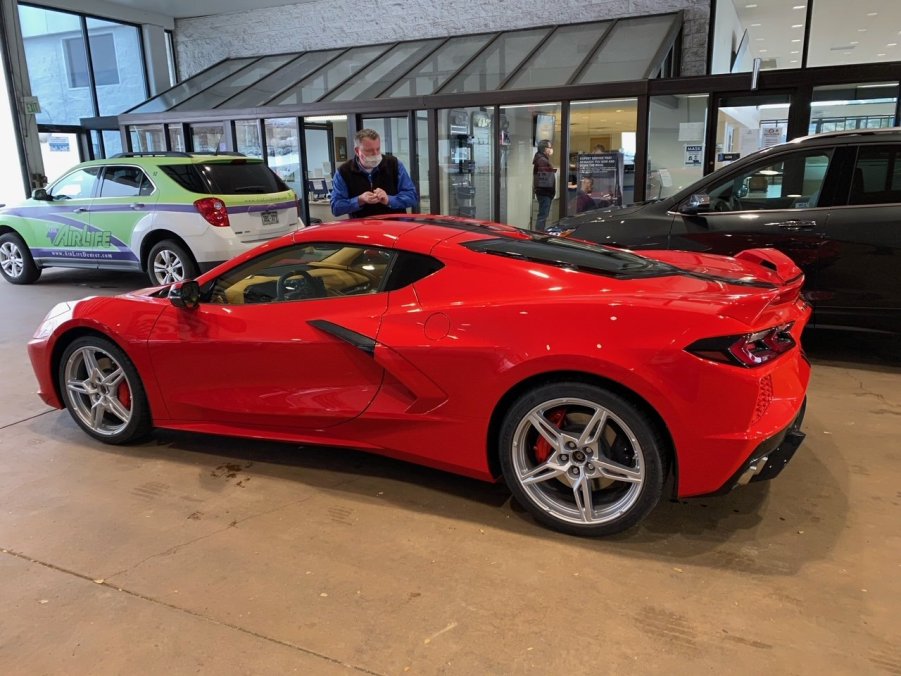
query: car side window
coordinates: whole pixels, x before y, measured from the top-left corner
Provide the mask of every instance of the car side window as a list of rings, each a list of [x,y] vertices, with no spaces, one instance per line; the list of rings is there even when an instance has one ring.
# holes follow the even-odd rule
[[[848,204],[855,205],[901,203],[901,145],[860,146],[852,177]]]
[[[746,168],[722,182],[713,185],[708,191],[712,211],[730,212],[735,211],[779,210],[817,207],[832,155],[831,149],[825,149],[787,154]]]
[[[377,293],[384,290],[385,280],[397,253],[384,249],[332,243],[314,243],[286,247],[264,253],[216,279],[204,295],[210,303],[233,305],[255,304],[330,298]]]
[[[99,198],[120,197],[136,197],[141,195],[142,185],[146,178],[143,172],[138,167],[122,166],[111,166],[104,169]]]
[[[90,167],[89,168],[77,170],[62,178],[47,191],[53,200],[84,199],[93,197],[95,187],[97,183],[100,167]]]

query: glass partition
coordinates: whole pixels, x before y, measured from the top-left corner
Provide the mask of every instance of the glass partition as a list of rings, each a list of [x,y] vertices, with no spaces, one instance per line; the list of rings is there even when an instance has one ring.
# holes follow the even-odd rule
[[[899,82],[823,86],[814,88],[812,99],[809,134],[813,134],[854,129],[894,127],[898,96]]]
[[[761,70],[769,70],[801,67],[806,20],[806,2],[792,3],[779,0],[757,0],[753,3],[717,2],[714,20],[713,43],[711,74],[751,72],[755,58],[761,58]],[[842,10],[835,9],[833,16],[840,16]],[[815,7],[821,3],[817,0]]]
[[[201,123],[189,125],[192,142],[192,148],[194,152],[203,153],[213,153],[229,150],[225,140],[224,127],[222,123]]]
[[[261,131],[261,126],[259,120],[237,120],[235,123],[235,145],[237,151],[249,157],[259,158],[263,158]]]
[[[708,95],[695,95],[651,96],[649,108],[649,119],[646,199],[656,199],[667,197],[678,192],[703,176],[704,146]]]
[[[508,84],[504,85],[504,89],[521,89],[559,86],[568,82],[587,55],[592,52],[597,44],[612,24],[609,20],[593,23],[559,27],[545,40],[532,58]]]
[[[647,17],[634,18],[617,22],[612,31],[576,81],[582,84],[644,79],[652,77],[660,65],[654,60],[659,46],[680,19],[671,15],[659,15]]]
[[[221,103],[254,84],[286,63],[296,57],[296,54],[283,54],[264,57],[246,66],[229,77],[178,105],[173,106],[172,110],[208,110],[216,107]]]
[[[122,142],[122,138],[119,131],[101,131],[102,135],[105,155],[105,157],[110,157],[123,152]]]
[[[268,119],[264,121],[266,142],[267,162],[271,169],[295,191],[298,196],[302,196],[306,193],[302,188],[302,178],[300,174],[300,149],[297,117]]]
[[[634,200],[634,183],[637,113],[637,99],[624,99],[572,102],[570,109],[570,154],[566,177],[566,213],[571,214],[609,206],[629,204]]]
[[[492,220],[494,177],[493,149],[495,141],[496,120],[492,109],[473,107],[469,108],[446,109],[438,111],[438,138],[440,201],[442,214]]]
[[[430,149],[428,134],[428,113],[424,110],[416,111],[416,153],[418,172],[413,178],[417,184],[420,200],[419,208],[422,213],[433,213],[431,200],[429,179]]]
[[[221,103],[220,108],[250,108],[262,106],[281,92],[291,87],[335,57],[344,50],[336,49],[305,53],[253,84],[249,85],[246,89]]]
[[[561,123],[561,105],[556,103],[507,106],[501,107],[497,124],[500,161],[498,169],[500,184],[500,209],[499,220],[518,227],[535,229],[538,225],[539,203],[534,191],[533,162],[537,152],[538,140],[550,141],[555,152],[559,146]],[[553,189],[543,189],[545,194],[553,190],[549,212],[545,225],[550,226],[557,222],[559,216],[560,186],[559,155],[551,155],[549,159],[555,171],[555,185]]]
[[[401,43],[392,48],[389,52],[360,72],[352,79],[336,90],[329,93],[323,100],[334,101],[345,101],[359,99],[371,99],[375,98],[390,85],[397,80],[398,76],[411,64],[416,62],[435,49],[443,41],[439,39]]]
[[[714,169],[718,169],[740,158],[757,151],[786,141],[790,103],[790,95],[769,95],[728,96],[719,100],[717,111],[716,151]]]
[[[451,38],[414,70],[383,96],[391,97],[419,96],[431,94],[436,91],[477,51],[486,45],[492,35],[479,35],[459,36]]]
[[[129,134],[131,149],[134,152],[166,151],[163,125],[132,125],[129,129]]]
[[[356,47],[349,50],[308,77],[284,94],[271,101],[269,105],[289,105],[316,101],[349,78],[363,69],[387,50],[390,46],[385,44]]]
[[[808,60],[808,67],[884,62],[901,60],[901,17],[898,0],[868,0],[864,2],[851,4],[837,0],[816,0],[812,7]]]
[[[179,124],[168,124],[168,131],[171,151],[183,152],[186,150],[183,125]]]
[[[181,83],[127,112],[132,113],[146,113],[167,111],[192,96],[204,90],[257,59],[255,58],[240,58],[223,61]]]
[[[546,28],[532,30],[516,31],[502,34],[495,40],[471,63],[441,89],[441,93],[493,91],[509,76],[550,31]]]

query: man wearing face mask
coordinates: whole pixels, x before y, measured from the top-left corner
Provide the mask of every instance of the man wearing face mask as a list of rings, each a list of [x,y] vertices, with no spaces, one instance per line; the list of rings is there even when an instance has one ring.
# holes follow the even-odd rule
[[[347,214],[355,218],[395,213],[404,213],[418,202],[418,195],[414,184],[403,164],[395,157],[381,155],[379,133],[371,129],[360,129],[355,136],[354,157],[341,165],[335,173],[331,195],[331,209],[334,216]]]

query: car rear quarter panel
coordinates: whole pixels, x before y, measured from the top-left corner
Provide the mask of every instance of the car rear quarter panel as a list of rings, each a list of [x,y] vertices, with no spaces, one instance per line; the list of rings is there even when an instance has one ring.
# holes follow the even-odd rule
[[[602,384],[610,381],[630,392],[661,417],[673,442],[679,468],[679,494],[699,494],[717,489],[758,442],[790,423],[806,389],[808,368],[798,352],[764,368],[748,369],[706,361],[686,352],[684,348],[699,338],[748,332],[749,327],[720,312],[729,300],[704,297],[705,281],[687,278],[665,283],[672,288],[669,296],[650,292],[660,280],[618,281],[605,277],[513,262],[513,266],[452,266],[414,285],[415,292],[393,294],[395,303],[383,320],[378,340],[401,354],[445,394],[445,401],[419,417],[402,415],[412,401],[399,396],[390,403],[391,382],[365,416],[372,421],[397,415],[405,424],[385,430],[385,444],[426,458],[429,464],[479,476],[489,475],[488,438],[493,413],[505,394],[524,381],[542,376],[558,379],[586,378]],[[804,310],[789,303],[781,310],[768,313],[767,320],[803,316]],[[772,398],[762,415],[758,406],[762,387],[772,388]]]

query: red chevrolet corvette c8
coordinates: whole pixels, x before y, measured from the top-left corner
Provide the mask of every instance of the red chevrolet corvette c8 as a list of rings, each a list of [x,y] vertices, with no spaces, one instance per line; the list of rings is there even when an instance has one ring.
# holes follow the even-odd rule
[[[809,368],[798,342],[811,311],[799,294],[804,276],[788,257],[772,249],[754,249],[729,257],[670,251],[630,252],[481,221],[441,216],[407,215],[313,226],[264,244],[192,280],[112,297],[94,297],[55,306],[28,345],[43,400],[53,407],[67,408],[77,424],[95,439],[114,444],[131,442],[158,428],[360,449],[490,481],[503,477],[516,500],[543,524],[575,535],[606,535],[633,527],[658,504],[670,473],[677,497],[715,494],[778,474],[799,446]]]

